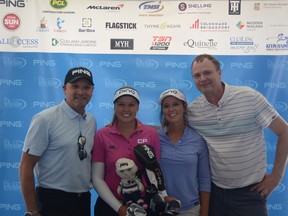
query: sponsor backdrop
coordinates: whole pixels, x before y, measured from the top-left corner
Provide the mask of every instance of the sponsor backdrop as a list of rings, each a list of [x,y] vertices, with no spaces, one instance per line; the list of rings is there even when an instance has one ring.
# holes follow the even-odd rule
[[[159,94],[166,88],[179,88],[185,92],[189,101],[193,100],[199,94],[191,78],[191,62],[197,54],[209,53],[218,57],[221,61],[224,80],[233,85],[246,85],[258,90],[265,95],[270,102],[288,122],[288,24],[287,19],[288,1],[263,1],[226,0],[212,1],[115,1],[29,0],[0,0],[0,162],[0,215],[19,216],[25,212],[25,206],[20,191],[18,172],[21,151],[30,120],[35,113],[58,104],[63,98],[62,86],[64,77],[69,68],[76,66],[88,67],[94,73],[95,89],[94,96],[86,108],[95,115],[99,129],[111,121],[113,112],[113,92],[122,85],[130,85],[139,90],[141,97],[140,110],[138,116],[145,124],[158,125],[160,108],[157,102]],[[287,172],[281,183],[268,201],[269,216],[282,216],[288,214]],[[276,145],[276,136],[265,130],[268,159],[268,172],[272,171]],[[92,206],[97,198],[96,191],[91,190],[93,195]]]

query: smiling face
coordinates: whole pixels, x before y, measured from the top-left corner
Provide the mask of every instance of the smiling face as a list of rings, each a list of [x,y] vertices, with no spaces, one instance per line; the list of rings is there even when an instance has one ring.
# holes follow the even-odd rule
[[[162,111],[165,119],[168,123],[169,125],[173,123],[184,123],[184,117],[186,109],[186,103],[185,103],[181,100],[175,97],[171,96],[168,96],[163,99],[161,107],[162,107]]]
[[[66,101],[69,106],[74,110],[81,115],[83,115],[85,111],[85,107],[89,102],[91,98],[93,93],[94,87],[91,83],[91,82],[84,78],[83,79],[79,79],[72,83],[67,82],[67,84],[63,86],[64,93],[66,97]]]
[[[206,58],[205,58],[201,61],[195,61],[192,66],[192,76],[196,86],[200,92],[201,92],[207,97],[209,97],[214,94],[220,89],[222,89],[221,78],[221,69],[217,69],[213,62]]]
[[[139,105],[137,100],[134,97],[130,96],[120,96],[115,102],[114,107],[114,111],[116,116],[118,120],[118,122],[126,123],[133,122],[135,121],[136,115],[139,109]]]

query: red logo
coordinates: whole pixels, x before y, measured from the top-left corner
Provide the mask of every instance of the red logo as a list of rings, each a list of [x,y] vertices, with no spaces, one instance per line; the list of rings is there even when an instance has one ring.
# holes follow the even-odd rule
[[[14,14],[8,14],[4,16],[3,20],[3,24],[6,29],[12,31],[17,30],[20,26],[20,20],[18,16]]]

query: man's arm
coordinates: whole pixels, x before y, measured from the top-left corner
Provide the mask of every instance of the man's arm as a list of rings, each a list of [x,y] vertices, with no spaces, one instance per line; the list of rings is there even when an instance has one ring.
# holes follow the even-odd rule
[[[34,167],[39,160],[41,158],[39,157],[28,154],[25,152],[23,152],[20,164],[19,172],[22,195],[24,199],[26,206],[26,210],[30,212],[34,212],[38,209],[37,205],[37,201],[35,187],[34,175],[33,171]]]
[[[273,168],[272,173],[265,176],[262,182],[261,182],[255,186],[252,190],[257,190],[262,196],[265,195],[266,200],[267,200],[276,187],[277,187],[281,180],[283,176],[285,171],[288,153],[288,126],[284,119],[280,116],[279,116],[274,120],[273,120],[269,127],[277,136],[278,137],[277,144],[276,154]]]

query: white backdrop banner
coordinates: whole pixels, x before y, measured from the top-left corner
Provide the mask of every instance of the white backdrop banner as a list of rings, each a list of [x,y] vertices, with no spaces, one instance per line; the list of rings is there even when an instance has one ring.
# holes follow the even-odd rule
[[[94,74],[95,91],[91,101],[86,108],[94,114],[99,128],[110,122],[113,114],[113,92],[123,85],[131,85],[140,91],[141,101],[138,117],[144,124],[159,125],[160,108],[157,102],[160,93],[167,88],[180,88],[186,95],[189,102],[199,95],[191,77],[191,63],[196,55],[206,53],[215,55],[221,62],[223,80],[232,85],[244,85],[249,86],[261,92],[283,117],[288,122],[288,24],[287,20],[288,0],[276,1],[261,0],[255,1],[242,0],[180,1],[102,1],[90,0],[80,1],[64,0],[0,0],[0,83],[0,215],[15,216],[24,215],[25,207],[21,194],[18,173],[20,157],[25,136],[32,117],[35,113],[58,104],[64,97],[62,90],[64,76],[71,67],[82,66],[89,68]],[[288,178],[286,173],[279,186],[268,200],[267,206],[271,216],[279,216],[288,215]],[[272,171],[276,147],[276,138],[268,129],[265,133],[268,161],[267,173]],[[93,198],[91,205],[92,207],[98,194],[92,189]]]

